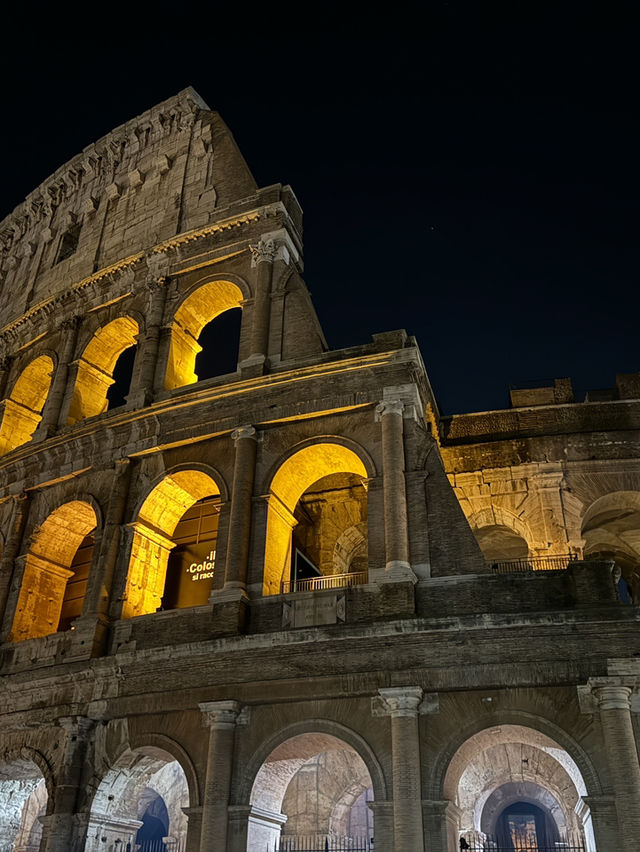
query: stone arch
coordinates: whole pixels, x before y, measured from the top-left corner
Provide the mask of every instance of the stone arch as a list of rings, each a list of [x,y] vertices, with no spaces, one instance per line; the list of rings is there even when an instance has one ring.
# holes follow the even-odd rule
[[[544,809],[550,815],[554,822],[559,835],[565,837],[570,836],[571,829],[570,818],[566,805],[559,796],[551,790],[529,781],[519,783],[507,782],[495,786],[492,790],[488,791],[477,804],[474,822],[477,829],[488,835],[495,835],[497,820],[506,807],[517,802],[524,802],[536,805]]]
[[[3,410],[0,428],[0,455],[4,455],[14,449],[30,441],[42,417],[42,412],[51,384],[54,367],[54,359],[49,355],[43,354],[30,361],[19,374],[10,393],[0,406]]]
[[[155,612],[160,608],[165,588],[169,556],[175,545],[172,536],[184,514],[199,501],[207,497],[220,495],[220,489],[215,479],[198,466],[181,466],[163,475],[142,501],[135,520],[130,526],[133,533],[122,617],[126,618]]]
[[[451,738],[434,763],[431,792],[435,797],[454,802],[460,809],[461,828],[468,839],[482,839],[473,832],[486,830],[488,820],[481,820],[487,802],[497,789],[513,786],[515,798],[510,802],[528,801],[522,786],[526,781],[540,784],[553,796],[564,803],[562,819],[557,819],[549,805],[534,795],[555,827],[566,822],[566,838],[572,842],[587,842],[592,850],[590,810],[584,805],[577,809],[584,796],[602,793],[597,773],[589,757],[570,735],[548,719],[521,711],[503,711],[481,721],[476,720]],[[450,843],[458,841],[452,824]],[[577,818],[578,809],[582,816]]]
[[[194,777],[193,764],[179,744],[164,735],[152,734],[140,737],[140,745],[126,745],[107,769],[96,786],[89,812],[86,852],[92,852],[112,848],[116,840],[121,840],[123,849],[128,841],[134,846],[137,832],[143,823],[140,811],[146,803],[145,793],[150,789],[156,791],[166,804],[170,818],[169,833],[184,845],[187,829],[187,820],[182,810],[192,804],[188,772]],[[181,761],[186,758],[187,772]]]
[[[362,530],[364,525],[361,524],[348,527],[337,540],[334,547],[333,561],[337,568],[337,573],[346,573],[349,569],[353,561],[361,552],[366,551],[367,542],[366,537],[366,530]]]
[[[434,761],[431,779],[431,790],[433,798],[446,798],[452,792],[445,780],[454,757],[460,750],[464,744],[478,734],[496,727],[510,725],[534,731],[553,741],[565,752],[569,755],[584,783],[585,794],[596,796],[602,794],[602,787],[596,767],[587,753],[565,730],[551,720],[539,715],[519,710],[505,710],[492,714],[490,718],[475,719],[467,726],[458,730],[448,738],[447,744]]]
[[[581,526],[585,558],[613,559],[619,567],[635,602],[640,601],[640,491],[616,491],[599,497],[586,507],[583,514]]]
[[[351,807],[361,793],[372,788],[384,796],[384,780],[377,760],[364,740],[352,730],[331,721],[317,719],[291,725],[271,738],[258,749],[243,780],[242,798],[249,803],[251,810],[247,848],[248,852],[254,852],[277,840],[282,824],[284,833],[293,836],[324,838],[345,832],[348,798]]]
[[[84,419],[104,413],[108,408],[107,393],[114,381],[113,374],[117,361],[126,350],[136,345],[140,329],[139,324],[130,314],[117,318],[99,327],[92,335],[77,362],[77,371],[66,425],[71,425]]]
[[[39,817],[52,812],[54,783],[52,770],[44,755],[36,749],[28,747],[8,748],[0,756],[0,845],[1,849],[25,848],[31,840],[38,845],[42,832]]]
[[[283,582],[286,578],[292,555],[292,532],[297,523],[294,513],[299,500],[308,488],[314,484],[339,474],[352,474],[363,483],[374,473],[372,462],[365,452],[353,442],[334,436],[323,436],[295,445],[272,471],[268,489],[268,503],[263,584],[263,595],[280,594]]]
[[[500,561],[499,556],[503,559],[511,558],[510,553],[516,553],[518,540],[522,542],[521,550],[515,558],[524,558],[533,551],[533,539],[528,525],[517,516],[505,509],[497,506],[491,506],[472,514],[468,519],[470,525],[483,552],[488,561]],[[506,556],[500,556],[501,545],[504,545]],[[526,546],[527,553],[523,553]]]
[[[42,524],[34,530],[28,552],[25,557],[25,567],[11,632],[12,641],[18,641],[56,633],[59,629],[69,584],[74,577],[73,563],[77,552],[86,537],[97,528],[99,521],[93,499],[76,499],[63,504],[49,514]],[[79,586],[75,591],[79,597],[81,609],[86,581],[75,579]]]
[[[147,732],[147,733],[131,736],[130,750],[142,750],[146,748],[153,748],[165,752],[179,763],[185,775],[189,793],[190,807],[198,807],[201,803],[200,784],[195,766],[191,757],[185,748],[179,742],[163,733]]]
[[[364,762],[371,778],[375,798],[382,801],[387,800],[387,786],[382,767],[371,746],[358,732],[338,722],[323,718],[313,718],[290,724],[268,737],[255,749],[243,775],[238,790],[237,804],[248,804],[255,779],[260,768],[269,756],[284,743],[296,737],[306,734],[324,734],[345,743],[358,753]]]
[[[185,294],[173,315],[171,323],[171,340],[164,386],[167,391],[197,382],[198,378],[195,372],[195,358],[202,348],[197,341],[205,326],[221,314],[234,308],[242,308],[246,296],[240,280],[235,276],[227,276],[198,282]]]

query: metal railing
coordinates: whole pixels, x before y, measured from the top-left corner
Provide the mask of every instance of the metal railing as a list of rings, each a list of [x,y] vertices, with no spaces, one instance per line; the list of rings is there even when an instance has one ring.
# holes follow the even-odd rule
[[[488,840],[472,843],[460,849],[469,852],[585,852],[584,846],[580,845],[570,845],[560,842],[558,842],[550,846],[540,846],[536,844],[532,844],[518,845],[517,841],[513,844],[509,846],[499,845],[492,841]]]
[[[282,593],[290,593],[343,588],[366,584],[368,580],[368,571],[321,576],[282,583]]]
[[[373,838],[323,835],[300,836],[296,835],[288,836],[284,835],[279,838],[274,847],[274,852],[374,852],[374,845]]]
[[[541,571],[545,571],[566,570],[570,562],[578,558],[573,554],[532,557],[526,557],[514,560],[497,561],[490,563],[492,569],[496,574],[527,573]]]

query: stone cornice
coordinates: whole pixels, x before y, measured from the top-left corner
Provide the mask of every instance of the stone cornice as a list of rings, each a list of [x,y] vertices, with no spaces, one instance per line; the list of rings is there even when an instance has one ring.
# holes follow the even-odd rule
[[[282,215],[288,218],[284,203],[276,202],[221,219],[207,226],[182,233],[152,247],[146,252],[138,252],[96,272],[73,285],[66,290],[34,306],[21,316],[17,317],[0,329],[0,347],[18,336],[26,325],[38,326],[50,316],[66,304],[70,304],[79,293],[108,278],[112,278],[134,268],[138,264],[145,263],[147,257],[173,252],[185,245],[215,235],[231,231],[248,224],[252,224]],[[169,269],[167,275],[177,274]]]

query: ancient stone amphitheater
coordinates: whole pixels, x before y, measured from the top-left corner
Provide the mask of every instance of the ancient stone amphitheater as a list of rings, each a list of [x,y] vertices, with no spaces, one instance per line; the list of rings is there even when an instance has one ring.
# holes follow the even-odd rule
[[[640,645],[640,374],[618,375],[616,387],[575,403],[569,380],[513,391],[509,410],[441,418],[416,341],[402,330],[374,335],[371,342],[334,352],[328,349],[302,277],[302,212],[290,186],[257,187],[225,124],[192,90],[186,90],[91,144],[33,192],[0,225],[0,850],[271,852],[282,849],[453,852],[466,842],[473,849],[632,852],[640,841],[639,723]]]

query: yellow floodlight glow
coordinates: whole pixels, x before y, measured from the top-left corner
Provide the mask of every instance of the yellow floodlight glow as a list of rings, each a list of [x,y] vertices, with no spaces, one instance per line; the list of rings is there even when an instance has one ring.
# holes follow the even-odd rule
[[[83,501],[72,501],[61,506],[49,515],[37,532],[35,539],[27,555],[23,579],[11,633],[12,641],[18,641],[48,635],[57,631],[67,582],[73,574],[70,568],[77,550],[84,539],[97,525],[95,512],[91,505]]]
[[[42,418],[41,414],[49,391],[54,366],[51,358],[47,356],[40,356],[29,363],[19,376],[10,395],[1,405],[4,409],[0,431],[0,456],[5,454],[29,441]]]
[[[138,324],[130,317],[125,316],[117,319],[98,329],[85,349],[78,363],[78,370],[71,404],[66,425],[71,425],[86,418],[98,415],[107,410],[107,391],[114,382],[113,373],[117,360],[124,351],[136,344],[139,331]]]
[[[205,284],[193,292],[182,304],[176,313],[172,325],[170,350],[165,381],[165,389],[169,390],[197,382],[199,378],[195,372],[195,358],[202,348],[197,341],[204,327],[222,313],[233,308],[241,307],[244,297],[239,287],[231,282],[222,280]]]
[[[283,463],[274,476],[270,488],[267,524],[263,586],[263,595],[279,594],[283,577],[290,563],[292,530],[296,523],[293,513],[296,505],[303,493],[314,483],[328,475],[339,473],[353,473],[365,479],[368,475],[362,460],[354,451],[338,443],[324,442],[302,448]]]
[[[168,475],[154,488],[145,500],[140,510],[137,521],[133,525],[133,540],[122,617],[127,618],[155,612],[160,606],[165,584],[168,559],[174,544],[171,537],[178,523],[187,510],[203,497],[220,495],[219,488],[213,479],[202,471],[194,470],[183,470]]]

